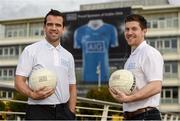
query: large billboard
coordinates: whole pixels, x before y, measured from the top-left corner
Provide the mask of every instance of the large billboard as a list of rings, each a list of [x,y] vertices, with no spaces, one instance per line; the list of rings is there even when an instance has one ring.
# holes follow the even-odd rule
[[[125,39],[124,38],[124,18],[131,13],[131,9],[129,8],[118,8],[114,9],[95,10],[87,11],[83,11],[71,12],[65,13],[66,25],[64,35],[62,39],[62,45],[72,53],[76,61],[77,60],[82,60],[83,74],[82,80],[87,83],[97,83],[97,81],[101,81],[101,83],[107,82],[109,79],[109,73],[110,75],[109,66],[109,60],[113,59],[120,60],[128,57],[128,56],[130,52],[130,48],[127,44]]]

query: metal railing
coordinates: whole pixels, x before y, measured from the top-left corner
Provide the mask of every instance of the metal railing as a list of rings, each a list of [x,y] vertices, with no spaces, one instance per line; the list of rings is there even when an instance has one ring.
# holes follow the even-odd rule
[[[105,121],[110,120],[119,121],[123,120],[122,104],[112,102],[104,101],[93,99],[86,98],[82,97],[77,97],[76,115],[76,119],[79,120],[98,120]],[[7,119],[4,120],[12,119],[10,120],[24,120],[25,112],[19,112],[5,111],[1,111],[0,109],[0,116],[2,116]],[[180,120],[180,118],[179,116],[174,114],[166,113],[161,112],[163,121],[176,121]],[[10,99],[0,98],[0,101],[19,103],[23,104],[27,104],[27,101],[14,100]],[[13,114],[13,119],[8,117],[12,116]],[[82,105],[83,104],[85,105]]]
[[[122,114],[122,105],[117,103],[110,102],[98,100],[86,98],[81,97],[77,97],[76,115],[76,118],[79,120],[98,120],[105,121],[111,119],[109,120],[115,119],[115,118],[119,120],[120,118],[121,120],[123,119]],[[5,114],[9,116],[10,115],[14,115],[14,119],[12,120],[23,120],[23,118],[25,114],[25,112],[20,112],[4,111],[0,111],[0,114],[3,115]],[[27,102],[28,101],[12,100],[13,99],[0,98],[0,101],[10,102],[21,103],[26,104]],[[82,105],[83,104],[85,105]]]

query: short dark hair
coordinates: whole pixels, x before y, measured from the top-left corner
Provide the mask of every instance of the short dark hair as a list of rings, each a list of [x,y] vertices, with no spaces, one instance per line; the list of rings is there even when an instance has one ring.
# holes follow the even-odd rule
[[[142,16],[137,14],[132,14],[128,16],[125,18],[125,23],[128,22],[136,21],[139,22],[141,29],[147,29],[147,23],[146,19]]]
[[[44,19],[44,25],[45,25],[47,21],[47,17],[50,15],[57,16],[59,16],[63,18],[63,26],[65,26],[65,21],[64,14],[57,10],[51,9],[46,15]]]

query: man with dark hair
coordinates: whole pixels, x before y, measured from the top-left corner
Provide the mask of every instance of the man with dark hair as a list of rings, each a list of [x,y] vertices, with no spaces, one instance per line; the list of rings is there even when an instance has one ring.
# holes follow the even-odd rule
[[[127,42],[131,47],[133,51],[132,52],[125,64],[124,69],[128,70],[132,72],[135,78],[136,82],[136,90],[130,95],[126,95],[125,93],[121,92],[117,92],[117,91],[113,89],[109,89],[111,94],[118,102],[123,103],[123,108],[124,116],[126,120],[161,120],[161,116],[159,111],[158,108],[160,101],[160,95],[162,87],[163,73],[163,67],[164,63],[163,59],[161,55],[157,50],[146,43],[145,39],[145,35],[147,31],[147,22],[145,18],[143,16],[135,14],[134,14],[127,16],[125,20],[125,37],[127,41]]]
[[[29,120],[75,120],[76,93],[76,81],[75,74],[74,59],[71,53],[69,52],[61,46],[60,39],[63,34],[64,30],[64,17],[62,13],[56,10],[52,10],[45,16],[43,29],[45,33],[45,39],[30,45],[25,48],[19,60],[16,71],[15,84],[16,90],[25,95],[28,96],[28,104],[26,112],[26,119]],[[32,72],[41,68],[45,68],[54,72],[57,76],[57,84],[55,89],[47,87],[43,87],[37,90],[32,90],[26,81],[31,76]]]

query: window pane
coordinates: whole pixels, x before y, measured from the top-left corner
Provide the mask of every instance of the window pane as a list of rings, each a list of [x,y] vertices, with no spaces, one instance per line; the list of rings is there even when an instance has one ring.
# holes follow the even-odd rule
[[[14,52],[14,48],[10,48],[10,55],[14,55],[13,52]]]
[[[165,72],[170,72],[170,66],[165,64]]]
[[[172,45],[172,48],[177,48],[177,40],[176,39],[172,39],[171,41]]]
[[[8,48],[4,48],[4,55],[8,55]]]
[[[167,40],[165,40],[165,48],[170,48],[170,42]]]
[[[11,76],[12,78],[13,74],[13,70],[11,68],[9,71],[9,76]]]
[[[153,21],[153,28],[157,28],[157,21]]]
[[[166,98],[170,98],[171,96],[171,91],[167,90],[166,89],[165,96],[166,94]]]
[[[4,70],[3,73],[4,76],[7,76],[7,70]]]
[[[8,92],[8,98],[12,98],[12,92]]]
[[[2,93],[2,97],[5,98],[6,98],[6,92],[4,90]]]
[[[149,22],[147,22],[147,28],[150,28],[151,27],[151,23]]]
[[[0,55],[4,54],[3,53],[3,49],[1,47],[0,49]]]
[[[155,42],[154,41],[150,41],[150,45],[154,47],[155,47]]]
[[[173,63],[172,66],[172,73],[177,73],[177,66],[178,68],[177,63]]]

